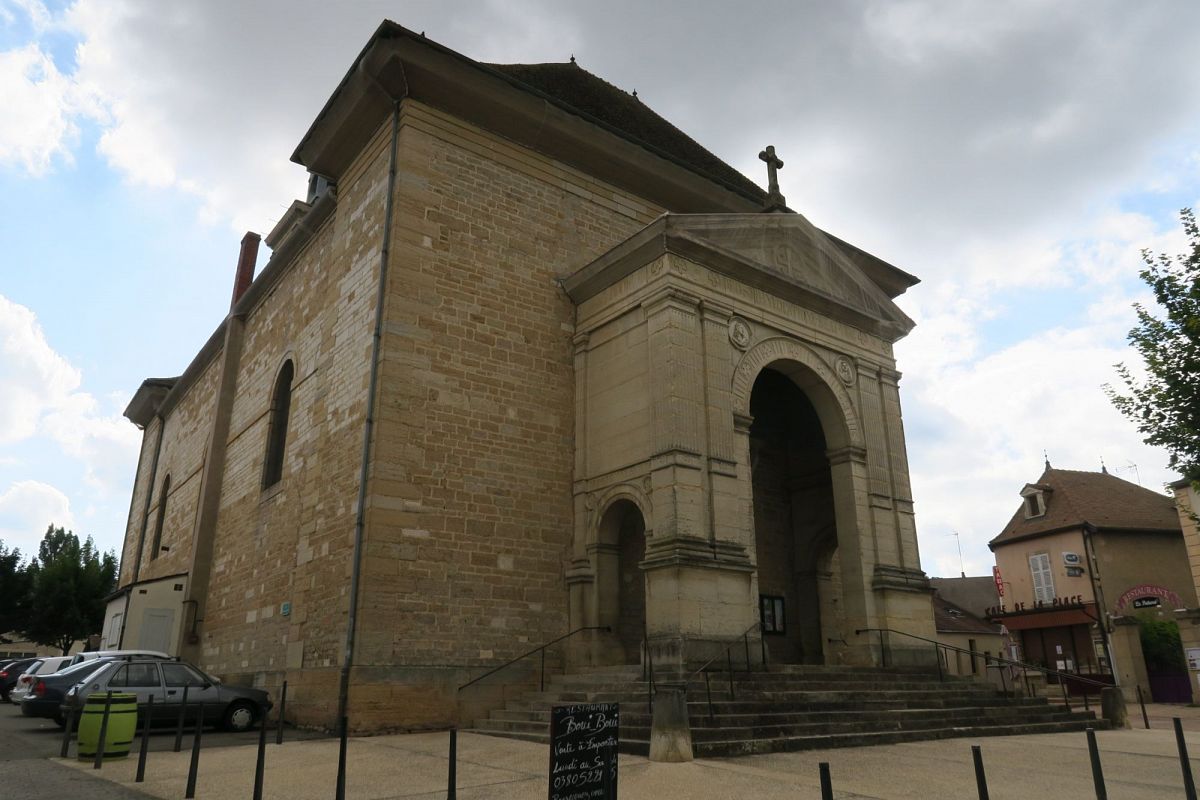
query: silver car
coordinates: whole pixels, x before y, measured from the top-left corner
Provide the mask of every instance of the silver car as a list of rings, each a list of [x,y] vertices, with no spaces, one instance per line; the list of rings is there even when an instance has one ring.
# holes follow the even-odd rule
[[[225,686],[217,679],[186,662],[155,659],[121,659],[106,664],[68,692],[63,705],[64,714],[71,707],[78,713],[90,694],[108,692],[137,694],[140,718],[149,706],[149,700],[154,697],[152,724],[167,724],[177,721],[186,690],[185,720],[194,723],[201,708],[206,723],[220,725],[230,730],[243,731],[252,727],[258,719],[273,706],[266,691],[245,687]]]

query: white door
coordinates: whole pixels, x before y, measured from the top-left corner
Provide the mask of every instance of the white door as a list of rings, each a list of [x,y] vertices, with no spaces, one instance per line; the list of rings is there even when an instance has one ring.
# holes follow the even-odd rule
[[[164,652],[169,654],[173,653],[173,645],[174,609],[146,609],[144,613],[137,647],[140,649]]]

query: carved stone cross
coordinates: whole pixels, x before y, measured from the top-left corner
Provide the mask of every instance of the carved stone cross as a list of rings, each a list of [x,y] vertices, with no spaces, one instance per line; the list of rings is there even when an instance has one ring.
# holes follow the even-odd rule
[[[769,145],[759,154],[758,158],[767,164],[769,181],[768,194],[765,206],[766,211],[782,210],[786,209],[786,201],[779,189],[777,170],[782,169],[784,165],[784,161],[777,156],[773,145]]]

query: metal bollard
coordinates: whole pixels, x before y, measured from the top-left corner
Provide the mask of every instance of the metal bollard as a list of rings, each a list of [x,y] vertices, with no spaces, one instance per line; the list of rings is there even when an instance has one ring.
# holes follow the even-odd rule
[[[1150,725],[1145,705],[1143,694],[1140,685],[1136,687],[1136,690],[1143,718],[1145,729],[1150,729]]]
[[[266,708],[260,708],[260,729],[257,756],[253,796],[253,800],[262,800],[265,763],[265,755],[267,735],[267,712]]]
[[[135,783],[139,783],[144,782],[146,759],[147,761],[149,735],[150,731],[150,722],[153,715],[153,709],[154,697],[152,693],[149,697],[142,729],[138,763],[135,780]]]
[[[1197,800],[1196,790],[1194,782],[1180,718],[1176,716],[1173,720],[1179,758],[1182,772],[1186,800]]]
[[[199,754],[200,754],[204,716],[204,706],[202,702],[198,706],[198,714],[191,754],[185,797],[190,800],[195,797],[195,789],[198,773]]]
[[[450,731],[449,754],[448,778],[447,789],[447,800],[456,800],[456,742],[457,730],[453,727]]]
[[[284,718],[286,705],[288,681],[284,680],[282,687],[278,717],[278,721],[276,737],[276,744],[280,746],[283,742]]]
[[[176,735],[173,752],[180,752],[182,747],[182,741],[184,725],[188,696],[188,686],[184,685],[177,724]]]
[[[93,768],[101,770],[104,753],[106,749],[106,738],[111,706],[112,690],[108,690],[106,694],[104,710],[102,718],[96,750]]]
[[[979,800],[989,800],[989,795],[980,746],[975,745],[971,748],[973,757],[977,786],[978,796]]]
[[[337,780],[335,794],[335,800],[345,800],[346,765],[347,755],[347,739],[348,717],[342,717],[340,725],[341,729],[340,736],[339,754]]]
[[[71,739],[73,733],[76,713],[74,706],[71,706],[68,710],[62,745],[61,746],[60,757],[67,758]]]
[[[1093,779],[1097,800],[1107,800],[1107,794],[1094,730],[1090,726],[1086,730]]]
[[[829,766],[828,762],[819,762],[819,770],[821,789],[821,796],[822,800],[833,800],[833,793]]]

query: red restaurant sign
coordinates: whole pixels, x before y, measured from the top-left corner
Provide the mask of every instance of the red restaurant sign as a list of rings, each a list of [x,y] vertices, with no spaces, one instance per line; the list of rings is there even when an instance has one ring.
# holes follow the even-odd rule
[[[1122,594],[1114,606],[1119,612],[1129,606],[1136,608],[1143,607],[1150,607],[1150,603],[1138,603],[1144,599],[1156,599],[1161,601],[1170,609],[1182,608],[1184,604],[1179,595],[1172,591],[1163,587],[1155,585],[1144,584],[1133,587]]]
[[[993,576],[998,596],[1003,597],[1004,595],[1004,588],[1000,571],[998,566],[993,566]]]

